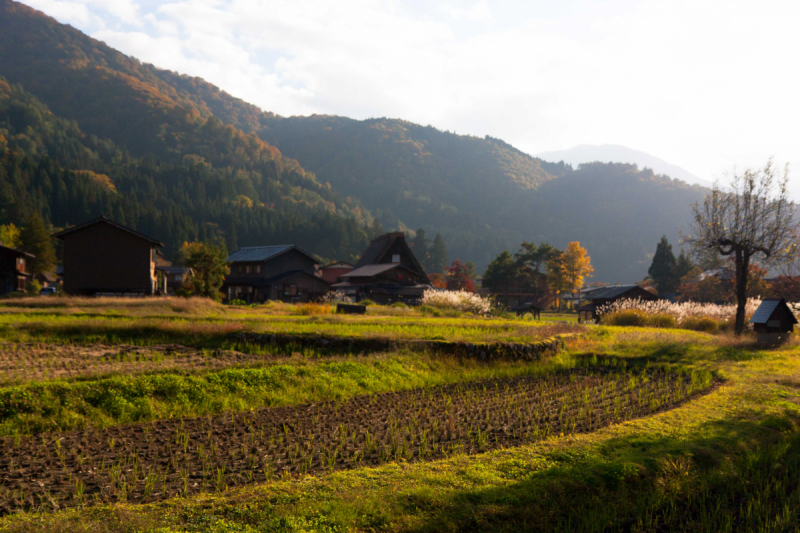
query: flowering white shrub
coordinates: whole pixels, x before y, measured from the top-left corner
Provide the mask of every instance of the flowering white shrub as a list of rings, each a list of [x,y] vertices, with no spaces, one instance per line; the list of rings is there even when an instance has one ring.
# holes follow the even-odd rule
[[[426,290],[423,295],[421,304],[441,308],[453,309],[480,315],[484,315],[489,314],[491,307],[491,301],[477,294],[464,291],[432,290]]]
[[[690,318],[710,318],[720,322],[734,319],[736,312],[736,304],[721,305],[707,303],[689,302],[675,303],[664,300],[652,301],[646,301],[638,299],[630,299],[628,300],[621,300],[598,308],[598,313],[605,314],[629,310],[637,310],[649,315],[665,314],[673,317],[680,324]],[[746,306],[746,315],[749,319],[761,303],[760,299],[750,298]]]

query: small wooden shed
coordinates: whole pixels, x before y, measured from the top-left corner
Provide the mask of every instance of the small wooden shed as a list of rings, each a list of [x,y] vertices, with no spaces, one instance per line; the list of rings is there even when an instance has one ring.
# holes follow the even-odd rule
[[[514,312],[515,312],[518,317],[523,317],[527,313],[531,313],[534,319],[540,320],[541,307],[532,302],[528,302],[509,309]]]
[[[783,298],[769,298],[762,300],[761,304],[749,321],[753,324],[754,331],[758,333],[789,333],[793,331],[794,324],[799,323],[792,311]]]
[[[763,346],[776,346],[787,342],[794,327],[798,322],[793,313],[783,298],[769,298],[763,300],[761,304],[750,320],[756,333],[758,343]]]

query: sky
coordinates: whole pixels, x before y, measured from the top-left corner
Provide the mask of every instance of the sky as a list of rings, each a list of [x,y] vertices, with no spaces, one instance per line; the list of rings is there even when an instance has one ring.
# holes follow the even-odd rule
[[[334,114],[360,119],[376,117],[399,118],[457,133],[501,138],[529,154],[564,149],[580,144],[618,144],[645,151],[711,181],[737,168],[762,166],[770,156],[780,163],[791,163],[793,188],[800,193],[800,2],[796,0],[605,0],[448,1],[350,0],[192,0],[159,2],[148,0],[22,0],[28,4],[129,55],[162,68],[203,78],[235,96],[280,115]]]

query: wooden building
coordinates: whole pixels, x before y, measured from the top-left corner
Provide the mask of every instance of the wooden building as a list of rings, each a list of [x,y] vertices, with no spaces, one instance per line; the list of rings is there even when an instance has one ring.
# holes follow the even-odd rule
[[[163,276],[166,289],[166,293],[172,295],[183,286],[184,282],[188,280],[193,274],[193,270],[190,268],[181,266],[163,265],[164,266],[158,265],[155,270]]]
[[[598,321],[600,317],[598,309],[606,305],[625,299],[637,299],[650,301],[657,300],[657,296],[637,285],[616,285],[610,286],[595,287],[583,290],[580,294],[575,296],[574,300],[579,300],[587,303],[577,308],[579,315],[579,322],[586,321]]]
[[[321,276],[327,283],[332,284],[342,281],[341,277],[354,269],[354,265],[341,261],[332,263],[319,268]]]
[[[794,328],[798,321],[784,298],[765,298],[762,302],[749,321],[753,326],[759,345],[765,347],[778,346],[788,341]]]
[[[336,291],[356,300],[370,299],[378,303],[385,304],[400,302],[415,304],[419,302],[425,290],[432,287],[430,280],[419,262],[408,245],[402,232],[386,233],[373,240],[358,262],[354,265],[354,269],[341,277],[343,281],[337,283],[332,286]]]
[[[547,309],[556,302],[557,292],[549,288],[546,274],[531,272],[514,278],[505,283],[488,284],[481,278],[479,293],[483,296],[494,296],[497,302],[503,304],[510,310],[525,304],[531,304],[541,309]]]
[[[228,257],[230,272],[226,277],[222,288],[229,302],[238,299],[249,303],[262,302],[269,300],[279,300],[287,302],[306,302],[320,299],[330,290],[330,286],[321,276],[318,270],[319,261],[294,245],[278,245],[274,246],[246,247],[239,249]]]
[[[29,269],[29,260],[35,257],[33,255],[16,249],[0,245],[0,294],[6,294],[14,292],[22,292],[26,290],[28,284],[32,281],[33,277]]]
[[[158,286],[155,268],[155,258],[157,249],[164,246],[161,242],[110,220],[105,217],[96,219],[63,231],[53,236],[63,241],[63,291],[68,294],[79,295],[148,295],[163,294],[164,288]]]

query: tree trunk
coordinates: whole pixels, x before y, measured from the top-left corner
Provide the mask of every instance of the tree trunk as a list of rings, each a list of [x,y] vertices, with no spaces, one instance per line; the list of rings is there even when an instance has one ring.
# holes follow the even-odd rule
[[[735,252],[736,278],[735,283],[735,291],[737,303],[737,307],[734,332],[737,336],[742,334],[745,327],[745,314],[747,299],[747,288],[750,254],[738,248]]]

